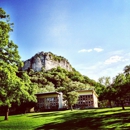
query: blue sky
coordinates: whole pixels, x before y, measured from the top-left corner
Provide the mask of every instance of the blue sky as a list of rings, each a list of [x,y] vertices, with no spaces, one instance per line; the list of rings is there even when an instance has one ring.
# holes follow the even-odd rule
[[[26,60],[30,58],[35,54],[42,51],[47,52],[51,52],[57,55],[65,57],[70,63],[74,68],[82,74],[88,76],[88,77],[97,81],[99,77],[106,76],[115,77],[118,73],[122,72],[125,66],[130,64],[130,6],[130,0],[0,0],[0,5],[9,15],[10,13],[11,20],[14,24],[14,31],[10,35],[15,44],[17,44],[19,48],[19,52],[22,60]]]

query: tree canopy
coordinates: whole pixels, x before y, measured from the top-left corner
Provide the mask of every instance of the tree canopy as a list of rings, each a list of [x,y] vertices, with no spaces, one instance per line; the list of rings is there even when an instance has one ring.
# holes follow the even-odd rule
[[[130,94],[130,71],[129,73],[130,69],[130,65],[128,65],[124,67],[124,73],[120,73],[115,76],[112,81],[112,83],[108,82],[109,81],[108,79],[110,78],[104,77],[99,78],[99,82],[102,84],[104,84],[105,88],[103,89],[101,95],[100,93],[100,97],[99,97],[101,101],[106,100],[108,100],[110,104],[111,107],[111,101],[115,102],[114,103],[114,105],[121,106],[122,106],[122,109],[125,109],[124,106],[125,103],[127,98],[129,98]]]
[[[16,75],[20,72],[18,72],[18,67],[21,67],[22,65],[18,51],[18,46],[11,41],[9,37],[11,31],[13,31],[12,26],[14,24],[10,23],[10,18],[2,8],[0,8],[0,106],[4,106],[6,111],[5,112],[5,120],[9,119],[8,118],[9,111],[9,107],[11,107],[12,103],[16,102],[14,103],[20,104],[22,99],[22,101],[36,101],[36,99],[34,95],[34,87],[31,83],[29,76],[28,76],[25,71],[21,76]]]

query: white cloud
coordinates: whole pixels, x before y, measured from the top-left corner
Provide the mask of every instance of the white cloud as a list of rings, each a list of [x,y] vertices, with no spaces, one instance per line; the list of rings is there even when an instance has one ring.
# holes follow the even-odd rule
[[[105,63],[106,64],[110,64],[122,61],[126,60],[121,56],[115,55],[117,56],[113,56],[106,60]]]
[[[82,64],[78,64],[73,67],[77,69],[75,70],[77,70],[82,74],[87,76],[92,79],[97,80],[98,80],[99,77],[101,77],[100,74],[102,67],[103,63],[102,62],[98,62],[94,64],[87,64],[89,63]]]
[[[90,78],[96,80],[94,81],[98,81],[99,78],[105,76],[110,76],[111,78],[116,76],[117,74],[122,72],[124,65],[124,64],[119,65],[121,64],[118,65],[120,66],[116,66],[114,63],[114,66],[108,66],[106,65],[102,62],[97,62],[94,64],[89,64],[85,63],[87,64],[82,64],[75,66],[75,67],[78,71],[84,75],[88,76]]]
[[[89,52],[93,51],[91,50],[93,49],[87,49],[89,50],[83,49],[81,50],[79,50],[78,53]]]
[[[79,50],[78,53],[84,52],[88,51],[85,49],[81,49],[83,50]]]
[[[101,48],[95,48],[93,49],[87,49],[89,50],[85,49],[79,50],[78,53],[88,52],[92,52],[93,50],[97,52],[102,52],[104,50]]]
[[[91,52],[92,50],[93,49],[88,49],[87,52]]]
[[[120,53],[116,51],[117,53],[117,54],[115,53],[109,54],[109,58],[105,60],[104,59],[100,59],[96,60],[95,58],[95,62],[91,63],[93,62],[88,62],[88,61],[87,59],[84,63],[80,64],[77,64],[73,67],[77,70],[82,74],[88,76],[88,77],[97,81],[98,81],[99,78],[103,76],[110,76],[111,78],[115,77],[118,73],[122,73],[125,66],[128,65],[129,65],[130,61],[130,55],[129,51],[128,53],[124,52],[126,53],[120,52]],[[104,57],[105,59],[105,54]],[[115,55],[112,55],[113,54]]]
[[[78,53],[80,53],[83,52],[81,53],[86,52],[92,52],[93,50],[97,52],[102,52],[104,50],[101,48],[96,48],[92,49],[87,49],[89,50],[85,49],[79,50]]]
[[[98,52],[102,52],[104,50],[101,48],[94,48],[94,51]]]

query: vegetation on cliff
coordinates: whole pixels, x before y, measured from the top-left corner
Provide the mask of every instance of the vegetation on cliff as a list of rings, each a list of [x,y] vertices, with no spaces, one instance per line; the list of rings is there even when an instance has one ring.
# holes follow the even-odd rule
[[[38,92],[43,92],[56,91],[58,88],[67,86],[68,84],[73,83],[76,85],[73,88],[74,91],[76,87],[78,89],[76,90],[91,89],[95,89],[97,93],[99,93],[101,86],[101,84],[98,83],[93,80],[92,80],[86,76],[81,75],[79,72],[74,69],[72,70],[74,71],[68,71],[60,67],[56,67],[58,68],[54,68],[50,70],[46,71],[43,70],[38,72],[35,72],[31,69],[27,71],[27,72],[30,77],[30,81],[31,79],[32,83],[37,84],[38,88]],[[102,89],[104,87],[102,84]]]

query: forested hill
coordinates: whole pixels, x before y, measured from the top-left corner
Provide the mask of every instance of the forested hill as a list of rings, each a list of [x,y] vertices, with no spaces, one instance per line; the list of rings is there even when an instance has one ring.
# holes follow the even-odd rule
[[[54,55],[54,54],[50,52],[48,53],[40,52],[40,53],[35,55],[35,56],[28,60],[24,62],[25,64],[23,68],[23,70],[26,70],[33,84],[36,84],[38,87],[38,91],[36,91],[40,93],[43,92],[58,91],[58,89],[62,87],[65,88],[66,86],[70,87],[71,90],[70,91],[78,90],[95,89],[95,90],[99,95],[101,91],[101,90],[103,87],[103,86],[90,78],[81,74],[72,67],[68,61],[68,60],[63,57]],[[49,68],[48,66],[49,64]],[[30,65],[27,65],[28,64]],[[47,69],[48,68],[50,69]]]

